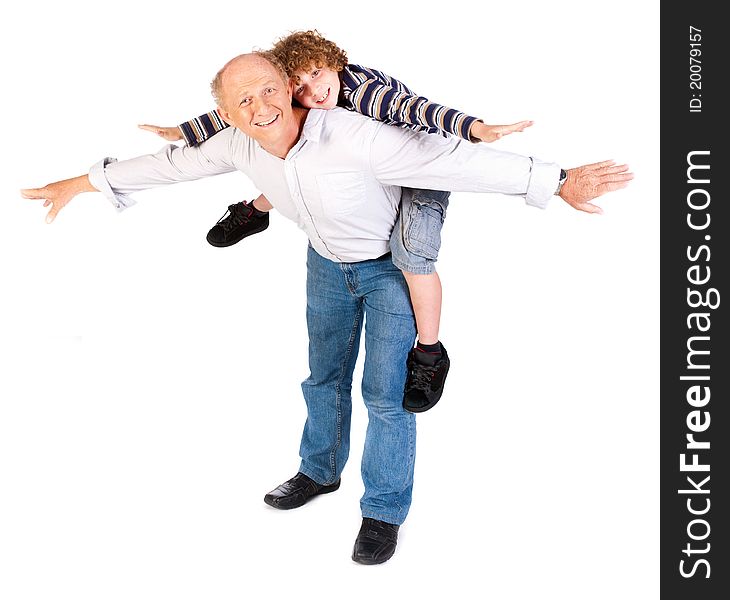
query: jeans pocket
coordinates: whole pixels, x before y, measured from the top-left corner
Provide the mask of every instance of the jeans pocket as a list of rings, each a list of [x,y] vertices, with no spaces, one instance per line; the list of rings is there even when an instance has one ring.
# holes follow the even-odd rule
[[[405,222],[403,226],[403,242],[406,249],[413,254],[431,260],[436,260],[441,246],[441,233],[448,201],[449,192],[444,192],[428,190],[414,190],[410,206],[405,216]]]

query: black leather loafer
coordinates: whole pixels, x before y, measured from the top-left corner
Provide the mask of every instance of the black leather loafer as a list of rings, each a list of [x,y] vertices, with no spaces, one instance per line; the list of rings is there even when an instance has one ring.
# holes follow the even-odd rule
[[[292,478],[265,495],[264,500],[265,503],[275,508],[284,510],[296,508],[302,506],[311,498],[317,495],[329,493],[337,490],[341,484],[339,478],[334,484],[328,485],[319,485],[303,473],[299,472]]]
[[[363,518],[363,522],[355,542],[352,558],[355,562],[370,565],[384,563],[392,557],[396,549],[399,526],[370,518]]]

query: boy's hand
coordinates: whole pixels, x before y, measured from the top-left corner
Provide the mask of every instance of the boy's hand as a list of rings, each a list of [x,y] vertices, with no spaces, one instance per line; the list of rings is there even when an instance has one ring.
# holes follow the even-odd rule
[[[146,124],[141,124],[137,126],[141,129],[152,132],[170,142],[182,140],[183,137],[180,131],[177,127],[164,127]]]
[[[624,188],[634,176],[628,169],[627,165],[616,165],[613,159],[566,170],[567,177],[560,191],[560,196],[564,201],[577,210],[592,213],[602,213],[602,209],[590,201],[608,192]]]
[[[509,125],[488,125],[479,121],[474,122],[471,128],[470,133],[472,140],[484,142],[493,142],[505,136],[515,132],[521,132],[528,127],[533,125],[534,121],[529,120],[525,120]]]

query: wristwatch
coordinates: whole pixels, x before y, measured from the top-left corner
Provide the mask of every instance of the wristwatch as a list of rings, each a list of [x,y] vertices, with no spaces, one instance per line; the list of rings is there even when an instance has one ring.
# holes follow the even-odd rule
[[[567,179],[567,173],[564,169],[560,169],[559,180],[556,190],[553,195],[559,195],[561,191],[563,185]]]

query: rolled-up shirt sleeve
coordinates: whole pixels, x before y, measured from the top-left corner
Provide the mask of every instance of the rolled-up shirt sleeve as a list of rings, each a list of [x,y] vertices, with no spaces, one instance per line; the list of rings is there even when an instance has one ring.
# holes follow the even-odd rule
[[[422,132],[416,132],[382,125],[374,134],[370,149],[370,163],[376,178],[383,184],[440,190],[491,193],[522,196],[528,205],[544,209],[557,188],[560,169],[559,165],[532,157],[496,150],[483,144],[475,144],[453,137],[446,138]]]
[[[105,172],[107,165],[116,161],[116,159],[110,157],[106,157],[93,165],[90,169],[88,175],[90,183],[110,201],[119,212],[134,205],[137,202],[127,194],[114,191],[107,179]]]
[[[133,192],[175,183],[195,180],[236,170],[233,160],[233,140],[234,128],[224,131],[197,147],[180,147],[173,145],[168,145],[156,153],[121,161],[107,157],[93,165],[88,173],[91,184],[105,196],[120,212],[136,203],[129,195]]]

